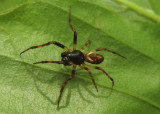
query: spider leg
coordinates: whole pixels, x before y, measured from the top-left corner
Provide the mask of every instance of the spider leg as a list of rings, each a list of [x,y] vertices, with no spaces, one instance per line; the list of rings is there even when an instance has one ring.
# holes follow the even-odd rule
[[[88,71],[89,74],[95,87],[98,93],[98,89],[94,79],[90,71],[87,67],[83,67],[85,68],[81,67],[85,70]]]
[[[115,52],[105,48],[98,48],[100,49],[91,50],[91,52],[102,51],[107,51],[111,53],[115,54],[125,59],[127,58]]]
[[[43,63],[41,64],[46,63],[54,63],[61,64],[65,64],[61,61],[39,61],[41,62],[36,62],[32,64],[36,64]]]
[[[66,50],[66,51],[70,51],[67,47],[62,44],[55,41],[51,41],[47,43],[41,45],[33,46],[27,49],[20,53],[20,55],[25,52],[31,49],[39,48],[42,47],[47,46],[51,44],[53,44],[57,46]]]
[[[112,88],[114,86],[114,82],[113,78],[109,76],[107,72],[105,72],[105,70],[101,68],[96,66],[92,66],[84,64],[83,65],[87,67],[88,67],[102,71],[112,82]]]
[[[81,51],[85,49],[87,45],[91,43],[89,39],[83,46],[80,50]]]
[[[71,76],[66,79],[61,88],[60,93],[58,100],[58,106],[56,107],[59,107],[59,105],[62,93],[63,93],[64,88],[68,82],[69,81],[74,77],[75,73],[76,64],[75,66],[74,64],[72,68],[72,72]]]
[[[69,15],[69,24],[71,29],[74,33],[73,48],[73,50],[76,50],[77,38],[77,33],[75,29],[73,27],[71,21],[71,8],[70,6]]]

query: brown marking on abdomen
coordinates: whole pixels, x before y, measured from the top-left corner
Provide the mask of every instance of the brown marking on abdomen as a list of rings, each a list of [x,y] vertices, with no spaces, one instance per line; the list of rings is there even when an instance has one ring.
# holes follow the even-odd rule
[[[91,52],[90,52],[86,54],[85,55],[85,60],[90,63],[95,64],[101,64],[99,63],[103,62],[104,58],[102,55]]]

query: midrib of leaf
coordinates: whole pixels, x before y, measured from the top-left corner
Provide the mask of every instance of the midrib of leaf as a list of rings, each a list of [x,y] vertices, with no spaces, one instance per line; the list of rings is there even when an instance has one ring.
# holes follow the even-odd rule
[[[104,88],[109,89],[113,89],[115,91],[122,93],[122,94],[130,96],[134,98],[150,105],[154,107],[159,110],[160,110],[160,106],[152,101],[148,99],[142,98],[144,97],[138,96],[136,95],[125,91],[118,88],[117,89],[109,87],[102,83],[98,82],[96,82],[96,84]],[[55,72],[57,73],[61,73],[66,75],[70,75],[70,73],[59,71],[54,70],[52,69],[48,69],[48,68],[37,65],[32,64],[25,61],[21,61],[19,58],[15,58],[10,56],[4,55],[0,55],[0,57],[4,57],[9,59],[12,60],[25,64],[31,65],[32,67],[36,67],[41,69],[44,70],[51,71],[55,73]],[[87,78],[83,77],[85,76],[76,75],[75,78],[78,78],[85,81],[92,83],[91,79]]]
[[[150,11],[147,9],[141,7],[131,2],[124,0],[114,0],[130,8],[140,14],[144,16],[153,20],[153,21],[160,22],[160,16],[156,14],[155,13]]]
[[[26,5],[24,4],[20,4],[18,5],[13,8],[8,9],[7,11],[1,12],[0,11],[0,16],[3,15],[5,15],[11,12],[12,12],[20,7]]]
[[[136,49],[137,48],[132,47],[126,43],[116,38],[107,32],[100,29],[93,25],[92,25],[84,20],[83,20],[79,17],[76,16],[72,14],[72,17],[76,18],[76,19],[85,23],[86,23],[86,25],[90,26],[98,31],[99,31],[107,35],[108,36],[109,36],[115,40],[116,40],[125,45],[134,50],[143,55],[156,62],[156,63],[160,63],[160,62],[151,56],[146,54],[145,53],[141,51]],[[2,16],[15,11],[15,10],[28,4],[41,3],[52,5],[54,7],[58,8],[63,11],[67,13],[68,13],[68,10],[66,10],[62,8],[57,5],[47,2],[44,2],[40,1],[42,2],[32,2],[19,5],[19,7],[17,7],[9,12],[1,14],[0,15],[1,16]],[[101,6],[96,5],[99,7]],[[95,5],[94,3],[93,5]],[[107,10],[106,8],[105,10]]]

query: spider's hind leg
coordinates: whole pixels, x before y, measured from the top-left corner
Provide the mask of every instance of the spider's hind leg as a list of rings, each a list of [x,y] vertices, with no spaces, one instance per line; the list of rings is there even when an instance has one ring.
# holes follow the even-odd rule
[[[87,67],[80,67],[83,69],[87,71],[88,71],[89,74],[95,87],[98,93],[98,89],[94,79],[90,71]]]
[[[114,81],[112,77],[111,78],[107,72],[105,72],[105,70],[99,67],[95,66],[88,65],[84,64],[84,66],[95,69],[102,71],[112,82],[112,88],[114,85]]]
[[[91,43],[89,39],[83,46],[80,50],[80,51],[84,50],[87,46],[88,45]]]
[[[91,52],[102,51],[107,51],[114,54],[119,56],[125,59],[127,58],[117,53],[106,48],[97,48],[99,49],[91,50]]]

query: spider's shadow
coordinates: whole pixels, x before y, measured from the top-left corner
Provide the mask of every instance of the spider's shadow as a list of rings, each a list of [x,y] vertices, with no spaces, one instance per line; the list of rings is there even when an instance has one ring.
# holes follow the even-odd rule
[[[34,81],[34,84],[38,92],[47,100],[53,105],[57,105],[58,101],[58,97],[55,101],[53,99],[46,95],[46,93],[42,91],[37,83],[39,83],[37,82],[44,83],[52,84],[55,83],[57,80],[61,88],[62,83],[66,80],[66,76],[63,75],[67,75],[66,74],[60,73],[57,74],[59,75],[50,76],[54,74],[52,73],[48,73],[50,74],[49,78],[47,77],[48,78],[46,81],[46,76],[38,77],[40,76],[32,72],[36,71],[35,72],[37,71],[34,70],[38,70],[38,68],[35,69],[25,68],[30,70],[28,70],[29,76],[30,74]],[[83,88],[92,96],[96,98],[105,98],[105,99],[109,97],[111,95],[112,91],[112,89],[109,90],[111,90],[107,96],[101,96],[94,94],[97,92],[95,91],[93,92],[86,87],[90,85],[91,84],[93,83],[89,83],[83,80],[75,78],[74,78],[68,83],[73,83],[71,84],[67,84],[65,88],[66,90],[67,88],[68,92],[66,100],[66,104],[62,106],[60,102],[60,104],[59,108],[56,109],[59,110],[63,108],[67,108],[69,104],[71,96],[71,90],[75,89],[74,88],[78,89],[78,93],[79,93],[81,99],[89,103],[94,103],[88,99],[88,98],[89,97],[85,98],[80,89],[80,85],[82,85]],[[86,71],[86,73],[79,70],[77,71],[79,72],[75,74],[81,73],[85,73],[83,74],[90,76],[87,73]],[[63,69],[60,69],[60,71],[63,71]],[[63,92],[62,96],[63,98],[63,94],[64,94]],[[41,72],[42,71],[38,72],[41,73]],[[79,83],[76,82],[78,81]],[[43,73],[41,74],[43,75]],[[61,74],[62,76],[60,76]],[[69,73],[69,70],[68,71]],[[69,75],[68,76],[69,78]],[[94,89],[94,86],[93,87]]]
[[[45,98],[53,105],[57,105],[58,99],[55,101],[54,101],[41,90],[38,86],[36,82],[36,79],[34,79],[34,83],[37,90],[41,95]],[[68,90],[67,100],[65,106],[60,106],[60,108],[67,108],[69,104],[71,96],[71,89]],[[57,109],[58,109],[58,108],[57,107]]]
[[[38,71],[39,68],[38,67],[36,68],[32,68],[31,70],[30,66],[27,65],[25,66],[27,70],[29,75],[33,78],[34,84],[34,85],[39,93],[47,100],[53,105],[57,105],[58,101],[58,99],[57,99],[54,101],[51,97],[47,96],[45,92],[39,87],[41,84],[40,85],[38,84],[39,82],[43,84],[48,84],[55,83],[58,79],[58,81],[61,80],[56,78],[56,77],[61,78],[66,78],[64,77],[59,77],[59,72],[58,75],[53,74],[55,75],[53,76],[55,77],[51,77],[52,73],[49,73],[50,76],[46,75],[48,76],[46,77],[44,73],[44,76],[42,71]],[[60,106],[58,109],[64,108],[68,107],[70,101],[71,95],[71,89],[68,89],[68,92],[66,104],[64,106]],[[42,77],[37,74],[40,74],[41,72],[43,76]],[[64,75],[63,73],[62,75]],[[53,94],[54,96],[54,93]]]

